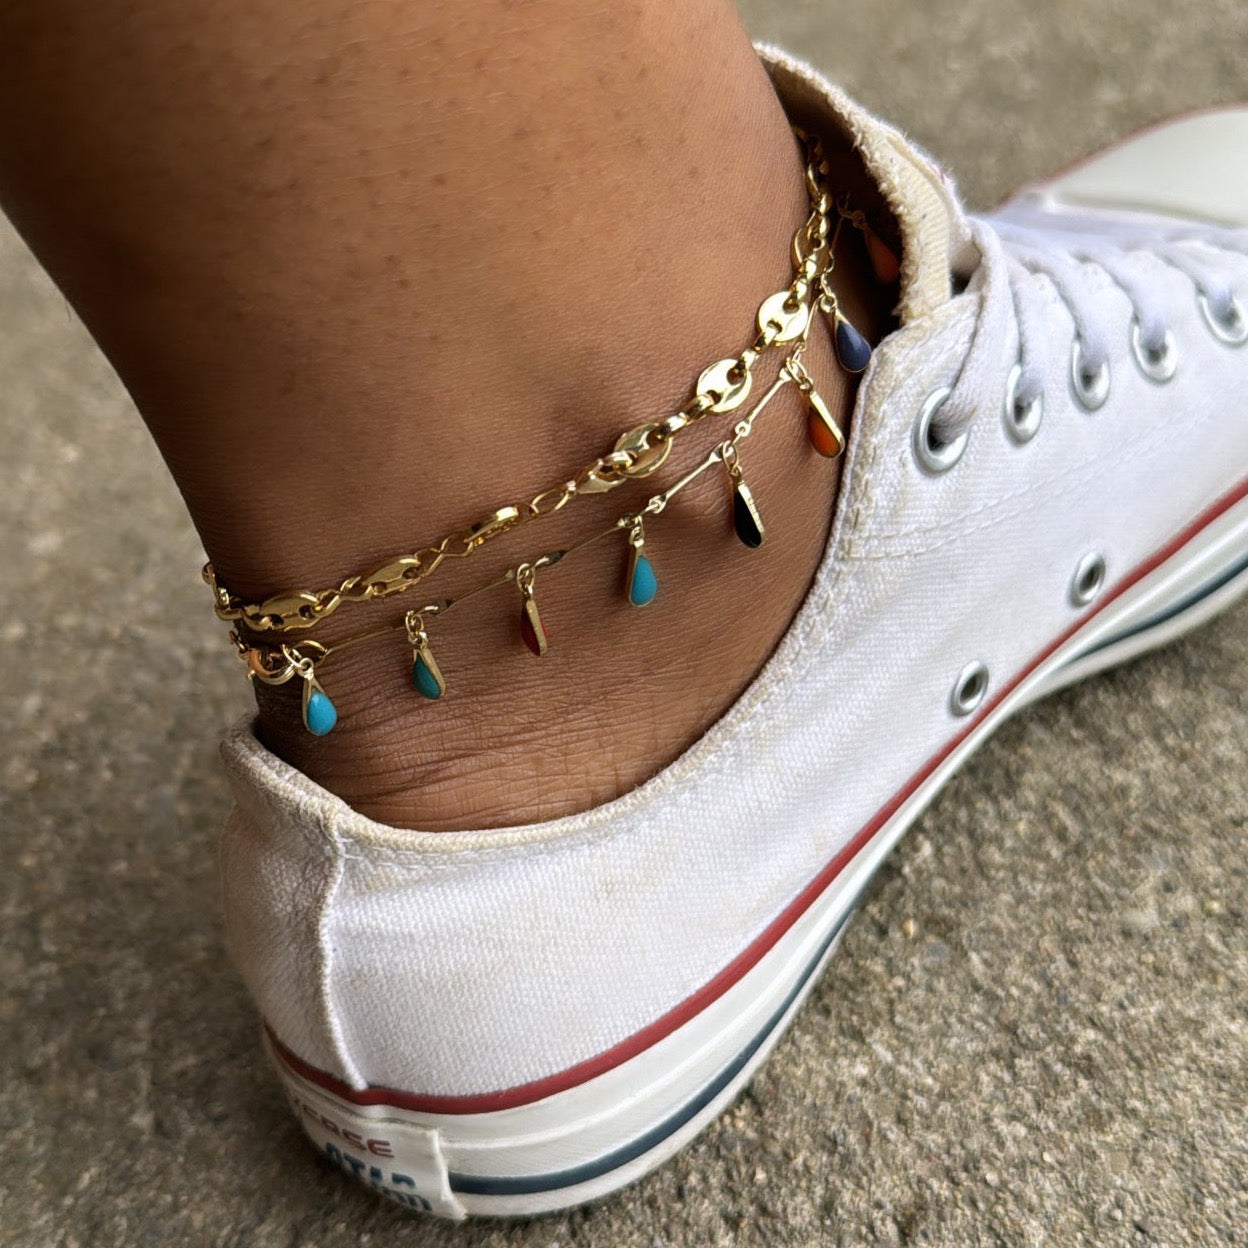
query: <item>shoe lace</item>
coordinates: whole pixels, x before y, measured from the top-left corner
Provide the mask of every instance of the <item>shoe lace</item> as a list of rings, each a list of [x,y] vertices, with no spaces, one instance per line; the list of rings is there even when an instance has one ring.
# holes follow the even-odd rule
[[[1155,355],[1164,352],[1169,335],[1165,299],[1157,288],[1157,260],[1187,276],[1211,317],[1226,327],[1245,326],[1246,306],[1228,272],[1237,272],[1248,290],[1248,264],[1227,263],[1229,256],[1248,262],[1248,230],[1218,229],[1144,233],[1131,238],[1107,237],[982,218],[969,218],[972,235],[982,259],[966,288],[980,293],[986,309],[995,300],[1008,300],[1018,327],[1019,357],[1013,400],[1022,409],[1040,398],[1054,345],[1045,315],[1054,290],[1070,313],[1082,371],[1089,384],[1109,365],[1111,343],[1121,332],[1120,303],[1107,297],[1107,284],[1094,271],[1107,275],[1130,302],[1142,350]],[[984,327],[991,318],[981,313],[971,345],[949,395],[932,421],[931,436],[939,442],[952,443],[966,431],[977,412],[978,381],[988,368],[999,367],[1000,335]]]

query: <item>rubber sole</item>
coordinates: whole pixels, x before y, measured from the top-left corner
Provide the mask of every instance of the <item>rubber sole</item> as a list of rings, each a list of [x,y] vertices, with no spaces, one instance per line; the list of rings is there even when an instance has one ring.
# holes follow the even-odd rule
[[[1106,210],[1121,218],[1124,211],[1147,217],[1207,222],[1234,229],[1248,225],[1248,163],[1228,156],[1248,150],[1248,106],[1229,106],[1202,110],[1160,122],[1068,167],[1022,195],[1047,212]]]
[[[1247,483],[1198,520],[1155,559],[1103,594],[1082,621],[982,710],[977,721],[938,756],[919,782],[908,787],[820,880],[819,890],[745,973],[669,1034],[594,1077],[553,1095],[484,1113],[432,1113],[404,1107],[405,1094],[383,1089],[355,1092],[302,1062],[268,1034],[265,1043],[292,1104],[313,1142],[345,1169],[406,1207],[457,1219],[468,1215],[527,1216],[598,1199],[639,1178],[678,1151],[731,1102],[778,1041],[834,950],[862,890],[900,837],[962,763],[1012,714],[1052,692],[1173,640],[1225,609],[1248,590],[1248,487]]]

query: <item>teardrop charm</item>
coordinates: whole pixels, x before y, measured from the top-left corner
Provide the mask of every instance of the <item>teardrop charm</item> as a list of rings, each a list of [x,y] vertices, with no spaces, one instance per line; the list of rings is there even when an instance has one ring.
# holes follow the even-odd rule
[[[532,564],[525,563],[516,568],[515,579],[521,590],[523,601],[520,617],[520,634],[525,645],[533,654],[540,657],[546,653],[548,648],[548,636],[534,596],[535,588],[535,570]]]
[[[642,521],[639,517],[629,533],[630,550],[626,583],[627,596],[630,603],[637,607],[645,606],[653,600],[657,592],[657,579],[650,561],[644,552],[644,533]]]
[[[836,458],[845,450],[845,439],[842,431],[821,396],[812,387],[806,394],[808,406],[808,433],[811,444],[820,455],[829,458]]]
[[[411,677],[414,688],[424,697],[431,700],[438,700],[445,692],[446,684],[430,648],[427,643],[417,647],[414,656]]]
[[[527,597],[524,602],[520,619],[520,631],[523,642],[533,654],[540,657],[546,653],[548,648],[548,637],[535,600],[531,597]]]
[[[305,728],[314,735],[323,736],[329,733],[337,724],[337,711],[332,701],[320,686],[310,669],[302,673],[304,681],[302,701],[302,717]]]
[[[841,367],[847,372],[856,374],[865,370],[871,360],[872,348],[863,335],[844,317],[839,308],[834,306],[833,315],[835,330],[834,338],[836,354]]]
[[[631,604],[638,607],[645,606],[653,600],[657,592],[657,579],[648,557],[635,550],[630,559],[630,567],[628,581],[628,597]]]
[[[436,700],[444,694],[446,685],[431,648],[424,624],[423,614],[410,610],[403,619],[409,643],[412,648],[412,660],[411,679],[414,688],[423,696],[431,700]]]
[[[738,477],[733,482],[733,523],[736,534],[743,544],[750,548],[755,549],[761,546],[765,537],[764,526],[751,492],[744,480]]]
[[[900,273],[900,261],[892,249],[873,231],[864,225],[863,230],[869,258],[875,275],[881,283],[892,284],[898,280]]]

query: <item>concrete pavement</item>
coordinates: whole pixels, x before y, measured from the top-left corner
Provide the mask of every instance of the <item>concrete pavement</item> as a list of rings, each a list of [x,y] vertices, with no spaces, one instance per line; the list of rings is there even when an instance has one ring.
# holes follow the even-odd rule
[[[255,1016],[221,950],[214,843],[227,804],[214,753],[218,734],[249,699],[196,574],[202,556],[172,485],[121,389],[82,329],[13,234],[0,228],[0,1108],[0,1244],[13,1248],[265,1248],[397,1245],[654,1248],[664,1245],[1204,1245],[1248,1243],[1248,608],[1240,608],[1180,645],[1050,700],[1007,727],[954,782],[884,867],[827,974],[787,1038],[739,1104],[672,1165],[602,1206],[523,1224],[456,1228],[410,1220],[335,1173],[306,1146],[260,1056]],[[1248,8],[1237,0],[1034,4],[1008,0],[847,6],[754,0],[743,7],[750,28],[812,59],[937,154],[977,205],[1165,113],[1248,96]],[[120,580],[152,613],[126,622],[101,609]]]

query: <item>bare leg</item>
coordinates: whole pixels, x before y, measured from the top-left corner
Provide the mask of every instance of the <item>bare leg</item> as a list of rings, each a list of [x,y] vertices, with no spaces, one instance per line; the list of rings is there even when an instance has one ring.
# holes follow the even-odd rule
[[[386,0],[190,0],[173,8],[147,0],[50,0],[0,11],[0,195],[7,210],[100,341],[151,427],[223,581],[248,596],[325,583],[472,521],[499,502],[528,496],[597,455],[619,431],[680,405],[699,369],[748,342],[758,301],[789,281],[788,239],[806,211],[798,150],[760,64],[727,0],[683,4],[480,1],[410,5]],[[837,467],[811,453],[794,410],[750,446],[751,483],[767,499],[768,547],[756,554],[727,537],[723,497],[699,496],[649,539],[663,585],[655,607],[639,612],[619,606],[620,549],[549,584],[541,603],[556,645],[540,662],[516,646],[512,608],[484,598],[438,637],[455,694],[430,706],[405,687],[401,647],[363,647],[334,670],[341,726],[319,741],[303,732],[293,688],[264,692],[260,728],[270,747],[366,813],[398,825],[441,828],[499,825],[579,810],[634,787],[698,737],[755,674],[798,607],[827,536]],[[820,329],[810,361],[833,408],[847,418],[850,396]],[[852,272],[843,273],[844,298],[871,322]],[[569,518],[563,535],[585,533],[606,510]],[[393,606],[350,620],[345,631],[402,613]]]

